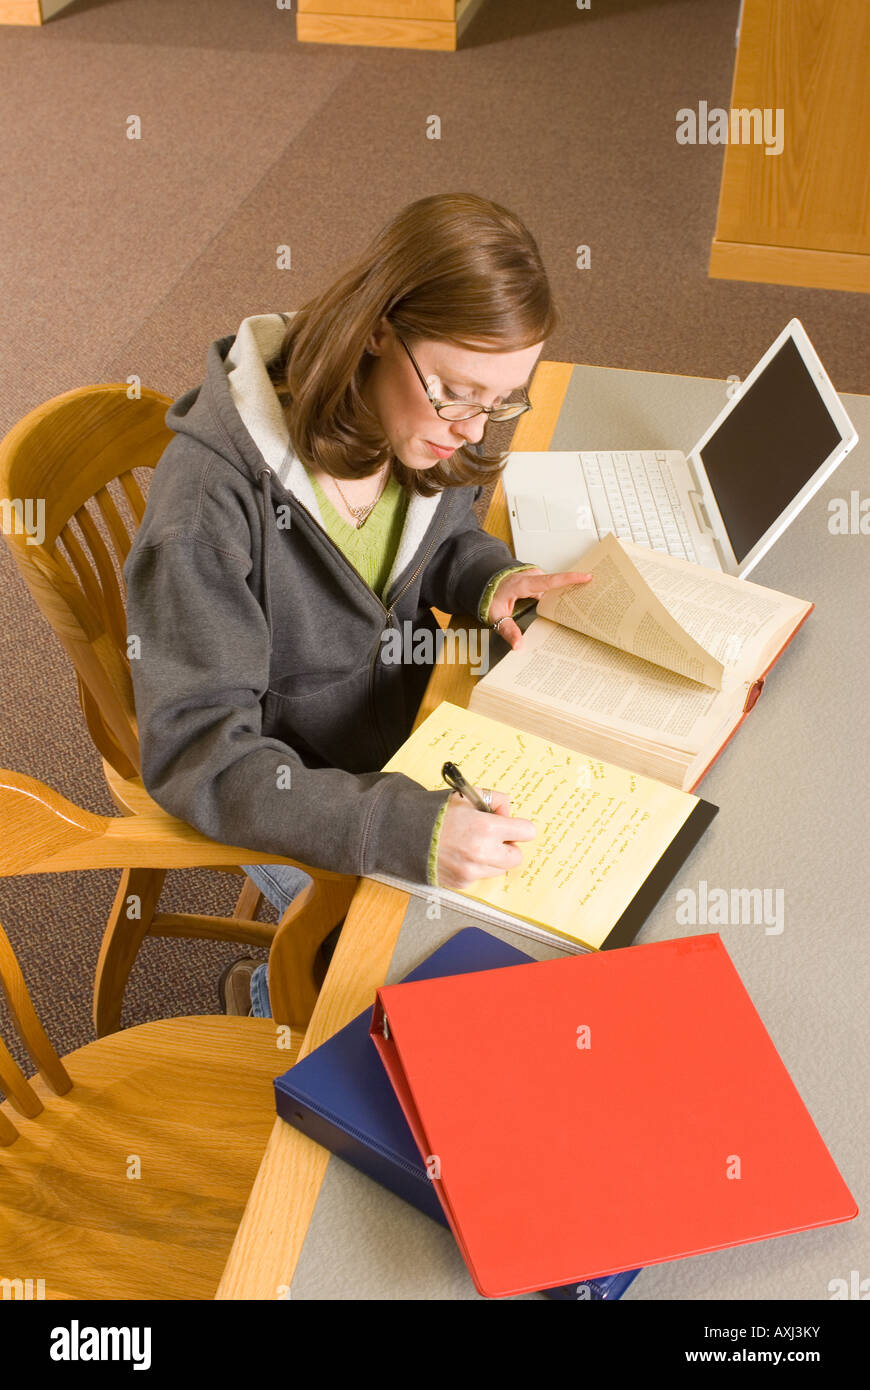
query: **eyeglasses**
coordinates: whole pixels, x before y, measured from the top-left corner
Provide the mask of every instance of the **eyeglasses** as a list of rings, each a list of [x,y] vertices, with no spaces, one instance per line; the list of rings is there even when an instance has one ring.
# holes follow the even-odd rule
[[[480,404],[465,401],[443,402],[435,395],[406,343],[397,335],[399,341],[408,355],[430,402],[437,413],[441,418],[454,421],[465,421],[484,413],[495,422],[513,419],[532,408],[531,402],[524,388],[520,389],[523,399],[506,403],[500,406],[486,407]]]

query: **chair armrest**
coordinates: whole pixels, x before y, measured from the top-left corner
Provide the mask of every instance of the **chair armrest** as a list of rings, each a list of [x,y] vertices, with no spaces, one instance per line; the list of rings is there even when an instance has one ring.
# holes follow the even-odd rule
[[[153,812],[109,817],[89,813],[38,780],[3,768],[0,775],[0,876],[47,873],[96,868],[180,868],[234,866],[249,863],[279,863],[297,866],[316,879],[344,881],[351,876],[321,869],[275,853],[222,844],[200,833],[193,827],[165,813],[152,800]]]

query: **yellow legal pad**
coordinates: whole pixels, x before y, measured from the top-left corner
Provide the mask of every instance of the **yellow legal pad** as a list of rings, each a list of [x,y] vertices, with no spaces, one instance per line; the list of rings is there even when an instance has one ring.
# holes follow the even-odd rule
[[[478,881],[472,889],[456,895],[494,908],[496,914],[518,917],[592,949],[600,949],[700,804],[711,813],[669,865],[669,880],[716,810],[695,796],[576,752],[445,701],[425,720],[385,766],[384,771],[403,773],[430,790],[445,786],[440,772],[444,761],[456,762],[471,785],[499,790],[511,798],[511,814],[533,821],[538,837],[521,845],[522,865],[498,877]],[[647,903],[648,911],[664,884]]]

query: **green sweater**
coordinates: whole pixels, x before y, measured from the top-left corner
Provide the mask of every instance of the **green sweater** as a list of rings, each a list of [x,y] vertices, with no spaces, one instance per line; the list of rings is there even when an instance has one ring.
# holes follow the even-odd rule
[[[356,528],[341,516],[316,480],[309,474],[327,533],[369,586],[381,597],[397,552],[404,524],[407,507],[407,493],[392,475],[379,500],[361,528]],[[437,856],[441,829],[448,804],[446,799],[434,826],[428,861],[428,880],[431,886],[437,886]],[[503,577],[528,566],[520,564],[505,569],[494,575],[487,586],[481,601],[480,614],[482,621],[486,624],[494,591]]]
[[[343,518],[315,479],[311,478],[327,533],[369,586],[381,597],[399,546],[407,508],[407,495],[395,477],[391,476],[379,500],[361,528],[357,528]]]

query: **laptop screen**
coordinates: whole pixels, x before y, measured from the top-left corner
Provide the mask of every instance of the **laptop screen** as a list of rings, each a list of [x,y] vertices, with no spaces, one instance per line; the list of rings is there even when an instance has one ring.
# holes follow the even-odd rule
[[[842,438],[793,339],[788,338],[751,387],[743,394],[700,453],[737,560],[741,562],[830,455]]]

